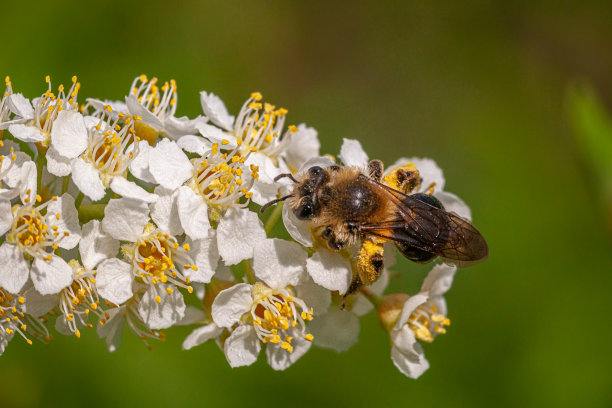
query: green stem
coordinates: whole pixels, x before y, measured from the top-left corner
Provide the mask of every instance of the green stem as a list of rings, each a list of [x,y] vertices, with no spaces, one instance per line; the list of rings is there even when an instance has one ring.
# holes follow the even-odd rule
[[[280,202],[282,203],[277,204],[272,212],[266,221],[264,225],[266,235],[269,235],[271,231],[281,216],[282,215],[283,205],[284,203]]]
[[[88,204],[78,207],[79,219],[83,224],[93,219],[102,219],[104,216],[104,212],[105,204]]]
[[[383,300],[380,296],[376,295],[373,293],[368,289],[364,287],[363,286],[360,290],[363,295],[376,307],[377,307],[381,304]]]
[[[68,190],[68,189],[70,178],[69,176],[65,176],[63,179],[62,184],[62,195],[66,193]]]
[[[42,176],[43,168],[45,164],[45,153],[40,149],[39,148],[36,162],[37,172],[37,194],[40,194],[42,183]]]
[[[84,194],[81,192],[80,191],[75,200],[75,206],[77,209],[78,210],[80,205],[82,202],[84,198]]]
[[[245,272],[246,277],[249,284],[255,284],[256,280],[256,278],[253,270],[249,260],[246,260],[242,262],[244,262]]]

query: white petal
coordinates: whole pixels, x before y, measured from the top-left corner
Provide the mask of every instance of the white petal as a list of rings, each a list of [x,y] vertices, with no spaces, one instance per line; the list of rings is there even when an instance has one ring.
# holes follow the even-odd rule
[[[207,318],[206,313],[202,310],[194,306],[186,306],[184,317],[180,321],[175,324],[180,325],[190,325],[195,324],[201,322]]]
[[[141,237],[145,226],[149,219],[148,215],[149,211],[148,206],[142,201],[124,198],[122,199],[111,199],[104,210],[104,217],[102,221],[103,230],[114,238],[120,240],[135,242]]]
[[[163,124],[165,132],[171,139],[176,140],[185,135],[192,135],[198,132],[197,127],[198,123],[206,123],[207,118],[203,116],[199,116],[194,119],[190,119],[185,116],[178,118],[171,116],[166,118]]]
[[[233,367],[247,366],[252,364],[256,361],[261,349],[261,345],[257,336],[252,326],[248,325],[243,325],[236,328],[225,342],[224,347],[224,351],[229,364]]]
[[[11,293],[16,294],[21,290],[28,279],[30,268],[29,262],[25,261],[21,252],[17,246],[5,243],[0,248],[0,258],[3,262],[0,262],[0,286],[2,287]]]
[[[69,264],[57,255],[51,255],[51,260],[47,261],[40,258],[35,258],[32,267],[31,275],[34,286],[39,293],[43,295],[54,294],[58,293],[64,288],[72,283],[74,276],[74,270]]]
[[[251,200],[259,205],[264,205],[269,202],[277,198],[279,193],[279,189],[283,187],[283,185],[279,183],[266,183],[256,180],[253,185],[250,191],[253,193]]]
[[[298,171],[298,175],[301,174],[305,173],[306,171],[312,167],[317,166],[324,168],[328,167],[334,164],[334,161],[328,157],[326,156],[322,156],[324,157],[319,157],[313,158],[307,161],[302,165]]]
[[[317,316],[310,322],[309,329],[313,335],[315,344],[320,347],[333,349],[338,352],[342,352],[347,350],[357,342],[360,326],[358,317],[350,312],[332,307],[324,316]]]
[[[116,258],[112,258],[104,261],[97,267],[96,284],[99,294],[104,298],[117,305],[121,304],[133,296],[132,287],[132,266],[129,264]]]
[[[159,130],[163,127],[162,123],[152,112],[147,109],[140,103],[135,95],[129,95],[126,99],[126,104],[129,111],[131,115],[136,115],[142,117],[142,122],[158,130]]]
[[[286,369],[294,363],[308,351],[312,345],[312,342],[308,341],[297,335],[295,335],[291,344],[294,347],[291,353],[281,348],[280,344],[268,344],[266,349],[267,361],[271,368],[278,371],[281,371]]]
[[[300,220],[294,214],[289,205],[284,205],[282,212],[283,222],[287,231],[291,236],[295,240],[299,243],[306,247],[312,247],[312,235],[309,222]]]
[[[149,153],[149,170],[156,182],[168,189],[176,189],[192,176],[193,170],[193,166],[185,154],[176,143],[164,138]]]
[[[461,217],[471,221],[471,210],[463,200],[454,194],[444,191],[439,191],[434,194],[435,197],[438,198],[443,205],[446,211],[450,212],[454,212]]]
[[[216,269],[214,277],[218,279],[223,280],[228,282],[232,282],[235,279],[230,268],[223,263],[223,261],[219,261],[219,263]]]
[[[12,207],[10,201],[0,200],[0,236],[3,236],[6,232],[10,230],[13,222],[13,218],[11,209]]]
[[[70,159],[62,156],[51,146],[48,150],[46,154],[47,164],[47,170],[52,174],[59,177],[63,177],[69,175],[71,172],[71,168]]]
[[[181,225],[177,205],[177,200],[178,190],[173,191],[166,189],[160,186],[157,186],[154,191],[159,198],[151,205],[151,217],[157,226],[165,232],[174,236],[181,235],[184,231]]]
[[[27,142],[35,143],[43,141],[44,137],[42,133],[35,127],[22,124],[14,124],[9,126],[9,132],[16,138],[22,141]]]
[[[451,287],[454,275],[457,270],[457,266],[450,266],[445,264],[441,264],[435,266],[428,274],[423,283],[421,291],[424,292],[428,292],[430,297],[442,295],[448,291]]]
[[[117,350],[120,345],[122,331],[125,319],[125,315],[126,311],[125,307],[110,308],[106,311],[109,315],[109,317],[104,325],[98,323],[97,329],[98,337],[106,339],[107,348],[109,352],[113,352]]]
[[[101,200],[105,194],[105,187],[101,180],[98,172],[94,166],[90,163],[86,162],[79,157],[71,162],[72,168],[72,180],[82,193],[93,201]]]
[[[363,149],[359,141],[345,138],[341,147],[339,157],[344,165],[349,166],[355,166],[363,168],[367,167],[369,160],[367,153]]]
[[[219,327],[216,324],[212,323],[211,324],[205,325],[196,329],[187,336],[182,345],[182,350],[188,350],[196,346],[200,345],[209,340],[220,336],[224,329]]]
[[[429,367],[429,363],[425,357],[419,344],[415,346],[422,351],[417,354],[407,354],[402,352],[398,347],[394,346],[391,349],[391,359],[399,371],[406,376],[415,379],[420,377]],[[413,330],[407,330],[411,332]]]
[[[147,141],[142,140],[138,144],[138,153],[130,163],[129,166],[130,173],[140,180],[151,183],[155,183],[155,180],[149,170],[149,154],[152,148]]]
[[[307,254],[297,243],[274,238],[261,241],[254,249],[253,264],[253,269],[257,278],[263,281],[271,288],[283,288],[287,286],[295,286],[305,277],[304,272]]]
[[[426,302],[428,298],[425,294],[419,293],[419,294],[412,296],[405,302],[400,315],[394,327],[394,331],[402,329],[405,325],[413,311],[420,305]]]
[[[242,315],[250,311],[253,300],[251,294],[251,285],[244,283],[240,283],[220,292],[212,303],[211,314],[214,322],[221,327],[230,327],[239,321]]]
[[[36,165],[31,161],[27,161],[22,164],[20,171],[21,177],[19,187],[21,201],[25,203],[26,198],[29,198],[29,203],[33,203],[37,194],[37,172]]]
[[[82,233],[82,237],[79,244],[79,251],[83,265],[86,269],[93,270],[95,266],[104,260],[116,256],[119,249],[119,242],[106,233],[102,231],[101,224],[99,220],[92,220],[83,226]]]
[[[225,129],[226,130],[232,130],[234,122],[234,116],[229,114],[222,100],[215,94],[202,91],[200,94],[200,99],[203,111],[212,123]]]
[[[87,147],[89,139],[87,129],[82,115],[78,112],[70,110],[62,110],[58,115],[53,124],[51,132],[51,144],[57,151],[61,155],[67,158],[75,158],[85,151]]]
[[[54,201],[52,201],[48,204],[46,219],[50,227],[57,226],[57,231],[60,235],[64,234],[65,236],[58,242],[58,246],[65,249],[70,249],[75,248],[81,238],[81,230],[78,217],[78,212],[75,206],[74,198],[70,194],[66,193]],[[66,231],[69,235],[65,235]],[[57,217],[59,214],[59,220]]]
[[[208,212],[206,203],[202,197],[194,192],[191,188],[184,186],[179,188],[176,200],[178,213],[181,225],[187,235],[192,239],[202,239],[208,237],[208,230],[211,228],[208,217]]]
[[[265,231],[262,223],[256,213],[245,209],[241,209],[231,208],[225,215],[219,223],[217,230],[217,240],[219,252],[226,265],[233,265],[253,256],[253,250],[255,245],[259,242],[263,241],[266,237]]]
[[[151,329],[156,330],[169,328],[178,322],[184,317],[185,307],[183,296],[176,287],[170,295],[166,291],[170,286],[160,284],[159,288],[155,286],[151,287],[143,296],[138,306],[139,313],[146,325]],[[161,302],[157,303],[155,299],[160,294]]]
[[[25,308],[24,312],[35,317],[39,317],[47,313],[52,309],[58,304],[58,296],[54,294],[55,295],[41,295],[32,285],[26,290],[24,291],[23,296],[25,299]]]
[[[319,156],[320,147],[320,143],[318,139],[317,132],[314,128],[308,127],[304,124],[300,124],[298,127],[298,132],[291,134],[289,144],[284,154],[288,165],[292,172],[296,172],[306,161]]]
[[[346,293],[352,278],[352,272],[350,262],[337,253],[321,248],[313,256],[307,260],[307,270],[314,282],[330,290],[337,290],[341,295]]]
[[[308,306],[312,308],[315,316],[321,316],[325,314],[331,305],[331,292],[315,283],[310,278],[307,281],[302,283],[296,288],[297,296],[303,300],[306,304]]]
[[[111,182],[110,187],[113,192],[123,197],[133,199],[140,200],[149,203],[155,202],[159,197],[155,194],[151,194],[135,183],[130,181],[122,177],[114,177]]]
[[[34,115],[34,110],[29,100],[19,93],[9,95],[8,104],[9,108],[13,113],[21,118],[26,118],[31,119]]]
[[[186,135],[177,140],[177,145],[184,150],[191,153],[196,153],[203,157],[206,153],[211,150],[212,144],[207,140],[202,137],[198,136],[190,135]]]
[[[229,143],[222,146],[223,149],[233,149],[237,147],[237,140],[235,136],[231,134],[227,133],[216,127],[206,124],[199,124],[197,127],[201,135],[207,139],[212,143],[217,143],[222,144],[223,140],[227,140]]]
[[[218,264],[219,258],[215,230],[209,229],[207,238],[196,240],[190,244],[191,248],[190,254],[193,258],[198,270],[196,271],[189,269],[184,272],[194,282],[208,283],[214,274]]]

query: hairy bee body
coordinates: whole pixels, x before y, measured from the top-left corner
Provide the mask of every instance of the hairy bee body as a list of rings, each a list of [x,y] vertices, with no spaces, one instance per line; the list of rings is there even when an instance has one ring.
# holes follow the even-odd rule
[[[410,194],[421,182],[420,176],[414,167],[398,168],[383,178],[382,162],[373,159],[365,171],[359,168],[333,165],[325,168],[313,166],[299,179],[293,179],[295,184],[291,194],[278,200],[286,199],[288,206],[298,219],[309,221],[315,231],[331,250],[338,251],[361,242],[361,246],[356,259],[357,271],[347,294],[375,281],[383,270],[383,243],[392,242],[405,257],[415,262],[426,263],[439,256],[463,266],[484,260],[488,254],[488,248],[484,239],[471,223],[454,213],[445,211],[441,203],[430,194]]]

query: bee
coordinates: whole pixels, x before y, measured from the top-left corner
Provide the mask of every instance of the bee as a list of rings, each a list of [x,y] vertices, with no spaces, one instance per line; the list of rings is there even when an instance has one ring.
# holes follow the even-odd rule
[[[361,246],[355,260],[356,272],[345,296],[356,292],[361,286],[373,283],[383,271],[383,244],[391,241],[403,256],[417,263],[428,263],[440,257],[461,267],[484,261],[488,255],[488,247],[483,237],[469,221],[452,212],[446,211],[441,202],[432,195],[433,185],[429,193],[413,193],[420,185],[422,180],[417,169],[411,164],[395,169],[383,177],[383,163],[378,160],[371,160],[365,170],[357,167],[332,165],[325,168],[313,166],[297,179],[291,174],[281,174],[275,180],[285,177],[290,178],[294,183],[291,193],[264,205],[261,210],[283,200],[298,219],[310,222],[316,235],[324,241],[330,250],[338,251],[361,242]]]

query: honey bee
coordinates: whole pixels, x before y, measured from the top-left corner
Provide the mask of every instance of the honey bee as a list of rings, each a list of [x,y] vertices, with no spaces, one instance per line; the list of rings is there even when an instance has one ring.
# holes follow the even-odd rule
[[[298,179],[291,174],[281,174],[275,180],[288,176],[294,183],[292,192],[288,195],[268,203],[261,208],[262,212],[271,205],[284,200],[298,219],[311,222],[314,231],[326,244],[330,250],[338,251],[361,242],[361,246],[355,260],[357,269],[346,295],[354,293],[362,286],[372,284],[383,271],[383,243],[392,241],[401,254],[410,260],[419,263],[429,263],[438,256],[461,267],[466,266],[485,260],[488,255],[488,247],[483,237],[469,221],[452,212],[446,211],[441,202],[431,194],[419,193],[410,194],[420,186],[422,180],[417,169],[411,164],[395,169],[383,177],[383,163],[378,160],[371,160],[365,170],[355,167],[332,165],[325,168],[313,166]]]

